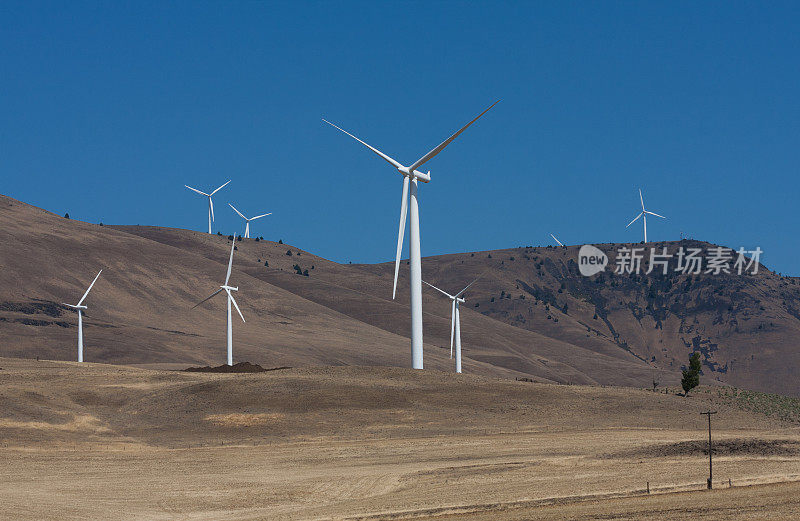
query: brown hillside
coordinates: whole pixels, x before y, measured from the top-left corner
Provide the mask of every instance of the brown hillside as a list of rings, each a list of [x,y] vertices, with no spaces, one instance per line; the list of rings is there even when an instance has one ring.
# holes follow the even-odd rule
[[[461,313],[465,371],[488,375],[526,376],[541,381],[592,384],[649,385],[654,375],[663,383],[676,383],[680,367],[694,348],[703,352],[705,377],[755,389],[798,394],[800,389],[790,370],[800,362],[794,348],[800,321],[800,291],[794,279],[780,277],[763,268],[758,275],[747,277],[678,276],[637,278],[605,275],[586,278],[576,273],[577,248],[544,248],[539,247],[426,257],[422,275],[431,283],[455,292],[479,275],[484,275],[469,291]],[[59,304],[77,300],[99,267],[105,271],[89,298],[85,326],[86,360],[116,363],[196,365],[217,365],[224,360],[224,298],[190,309],[221,284],[230,243],[226,237],[178,229],[132,226],[102,226],[66,219],[6,197],[0,198],[0,216],[8,225],[1,230],[3,270],[0,274],[0,355],[74,360],[77,333],[74,313]],[[335,263],[288,245],[253,239],[238,241],[232,283],[241,287],[236,296],[248,323],[234,323],[234,357],[268,367],[322,365],[381,365],[407,367],[409,355],[408,276],[402,269],[397,301],[391,299],[392,264],[348,265]],[[449,305],[432,290],[424,291],[425,367],[449,370]],[[309,276],[297,275],[293,266],[298,265]],[[679,243],[664,243],[674,249]]]

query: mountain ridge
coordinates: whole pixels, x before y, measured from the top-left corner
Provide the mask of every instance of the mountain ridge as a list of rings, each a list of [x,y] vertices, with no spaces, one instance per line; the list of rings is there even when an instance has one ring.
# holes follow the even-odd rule
[[[766,391],[800,395],[800,387],[792,378],[800,361],[794,340],[800,332],[800,291],[795,278],[781,277],[763,267],[755,276],[614,276],[608,270],[599,276],[583,277],[577,272],[577,246],[559,247],[523,247],[425,257],[423,264],[424,279],[446,290],[458,290],[477,277],[481,278],[467,291],[461,319],[465,371],[492,376],[525,377],[545,382],[650,386],[654,379],[674,385],[691,350],[703,353],[704,379]],[[0,197],[0,216],[7,225],[0,233],[3,243],[0,306],[0,356],[73,360],[76,340],[75,317],[60,305],[80,296],[97,268],[107,268],[88,300],[85,336],[87,360],[126,364],[161,365],[219,365],[224,355],[224,307],[212,301],[192,311],[191,307],[218,286],[224,274],[230,243],[228,237],[172,228],[94,224],[67,219],[7,197]],[[272,366],[337,365],[381,365],[406,367],[410,356],[407,275],[401,270],[397,300],[390,299],[394,264],[340,264],[287,244],[263,240],[237,240],[232,283],[242,289],[236,296],[248,323],[234,322],[234,359]],[[425,367],[453,370],[449,358],[450,306],[437,292],[425,290],[424,297]],[[668,249],[706,244],[698,241],[675,241],[648,244]],[[610,256],[617,243],[594,245]]]

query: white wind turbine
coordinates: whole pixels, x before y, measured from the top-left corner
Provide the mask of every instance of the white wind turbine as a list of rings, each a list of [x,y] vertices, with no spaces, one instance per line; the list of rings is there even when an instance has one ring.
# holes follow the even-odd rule
[[[450,356],[451,360],[453,357],[453,348],[455,339],[456,373],[462,373],[461,352],[461,339],[460,316],[459,305],[466,300],[460,296],[472,285],[479,279],[475,279],[468,285],[456,294],[452,295],[442,290],[423,280],[424,283],[443,294],[452,301],[451,318]]]
[[[235,307],[243,322],[246,322],[235,300],[232,295],[231,291],[238,291],[238,287],[233,287],[228,285],[231,273],[234,250],[235,249],[236,237],[234,233],[228,267],[225,282],[220,288],[205,299],[197,303],[192,309],[197,307],[209,300],[224,290],[227,294],[227,365],[233,365],[232,338],[232,320],[231,303]]]
[[[500,101],[498,100],[443,142],[409,166],[405,166],[346,131],[324,119],[325,122],[361,143],[390,164],[403,176],[403,184],[393,288],[393,299],[395,298],[400,260],[402,251],[407,212],[410,205],[410,259],[411,333],[412,369],[423,369],[423,342],[421,266],[419,215],[418,199],[417,195],[418,181],[426,183],[430,182],[430,171],[424,173],[416,170],[438,154],[472,124]]]
[[[559,241],[551,232],[551,237],[560,245],[558,246],[564,247],[564,244]]]
[[[90,291],[102,272],[102,269],[101,269],[84,294],[77,304],[78,305],[74,305],[63,303],[64,305],[77,310],[78,316],[78,362],[83,362],[83,342],[82,319],[82,310],[86,310],[88,306],[82,305]]]
[[[640,200],[642,209],[641,213],[628,224],[626,228],[633,224],[637,220],[641,217],[643,218],[644,234],[644,243],[647,243],[647,234],[646,215],[649,214],[663,219],[667,219],[663,216],[646,210],[643,201],[642,192],[640,188],[639,190]]]
[[[249,231],[249,225],[251,221],[267,216],[271,215],[272,212],[265,214],[259,215],[251,218],[247,218],[230,203],[228,203],[231,208],[241,217],[246,221],[246,226],[245,231],[243,237],[246,238],[250,238]]]
[[[213,191],[209,194],[196,189],[187,185],[183,185],[187,188],[195,192],[204,196],[208,197],[208,202],[209,206],[208,213],[208,233],[211,234],[212,232],[212,223],[214,220],[214,214],[212,196],[232,181],[230,180]]]

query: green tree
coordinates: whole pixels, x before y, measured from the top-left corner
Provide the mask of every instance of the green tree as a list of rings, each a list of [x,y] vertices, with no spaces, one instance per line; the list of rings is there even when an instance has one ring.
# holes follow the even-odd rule
[[[682,374],[681,384],[686,396],[688,396],[688,392],[699,385],[699,379],[701,367],[700,356],[700,352],[693,352],[689,358],[689,368],[683,371]]]

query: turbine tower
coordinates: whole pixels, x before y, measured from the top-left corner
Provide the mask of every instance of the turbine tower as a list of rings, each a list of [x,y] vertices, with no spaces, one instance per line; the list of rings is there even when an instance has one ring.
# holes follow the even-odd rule
[[[646,210],[643,201],[642,192],[639,188],[640,201],[642,210],[626,227],[626,228],[633,224],[637,220],[641,217],[643,218],[644,236],[644,243],[647,243],[647,234],[646,215],[649,214],[659,218],[666,219],[664,216]]]
[[[243,322],[246,322],[235,300],[232,295],[231,291],[238,291],[238,287],[229,286],[229,281],[231,273],[234,250],[235,249],[236,237],[234,233],[225,283],[217,290],[208,297],[197,303],[192,309],[197,307],[209,300],[224,290],[227,294],[227,365],[232,366],[233,362],[232,329],[232,320],[231,303],[235,308]]]
[[[356,140],[368,148],[395,168],[403,177],[403,183],[398,236],[393,289],[393,299],[395,298],[399,267],[402,252],[407,213],[410,206],[410,236],[409,240],[410,260],[411,334],[412,368],[423,369],[423,341],[421,263],[418,194],[418,181],[426,183],[430,182],[430,171],[424,173],[416,170],[439,153],[465,130],[499,102],[498,100],[443,142],[409,166],[405,166],[346,131],[324,119],[325,122]]]
[[[466,301],[461,296],[469,287],[475,283],[478,279],[476,279],[456,294],[452,295],[423,280],[424,283],[443,294],[452,301],[451,318],[450,356],[451,360],[453,357],[454,340],[455,342],[456,368],[456,373],[462,373],[461,339],[460,318],[460,313],[459,308],[460,304]]]
[[[78,362],[83,362],[83,343],[82,320],[82,310],[86,310],[88,306],[82,305],[90,291],[102,272],[102,269],[101,269],[84,294],[77,304],[74,305],[63,303],[64,305],[77,310],[78,316]]]
[[[251,221],[267,216],[271,215],[272,212],[265,214],[259,215],[251,218],[247,218],[230,203],[228,203],[231,208],[241,217],[246,221],[246,225],[245,230],[243,237],[246,238],[250,238],[249,231],[249,225]]]
[[[211,234],[212,232],[212,223],[214,220],[214,216],[212,196],[232,181],[230,180],[216,189],[209,194],[196,189],[187,185],[183,185],[187,188],[195,192],[204,196],[208,197],[208,233]]]

